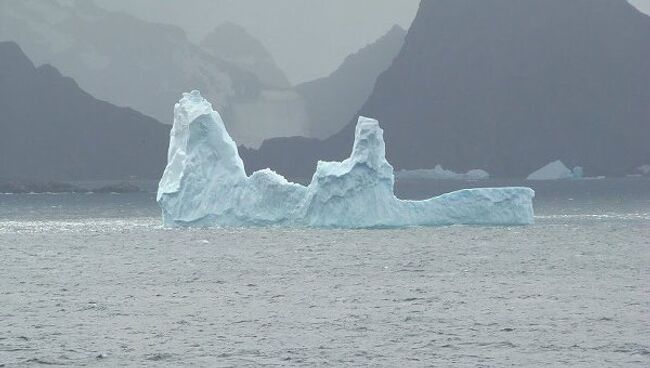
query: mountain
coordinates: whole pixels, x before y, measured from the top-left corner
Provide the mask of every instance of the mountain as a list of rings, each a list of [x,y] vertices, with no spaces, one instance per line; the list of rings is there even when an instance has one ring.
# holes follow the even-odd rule
[[[257,87],[255,98],[240,99],[231,104],[225,114],[225,118],[234,120],[240,132],[244,132],[247,140],[242,142],[247,145],[257,147],[265,139],[272,137],[293,136],[306,134],[306,127],[308,119],[304,100],[291,85],[284,73],[278,68],[273,58],[262,43],[249,34],[243,27],[230,22],[226,22],[217,26],[212,32],[207,35],[201,44],[202,48],[211,55],[221,59],[255,76],[259,83]]]
[[[305,107],[298,106],[297,113],[283,101],[277,102],[276,94],[265,92],[264,83],[254,74],[208,52],[189,41],[182,29],[171,26],[147,22],[122,13],[107,11],[97,6],[90,0],[0,0],[0,40],[17,42],[36,64],[49,63],[76,80],[82,88],[98,98],[120,106],[131,107],[162,122],[171,124],[174,105],[183,92],[198,88],[215,104],[228,120],[230,132],[242,143],[256,147],[264,138],[302,134],[304,121],[295,119],[288,122],[286,116],[302,116]]]
[[[242,27],[236,24],[229,22],[224,22],[217,26],[213,31],[209,33],[201,43],[201,47],[216,57],[219,57],[255,75],[263,85],[278,88],[290,88],[290,84],[287,78],[277,65],[268,51],[261,42],[252,36]]]
[[[118,107],[96,99],[79,88],[73,79],[61,75],[54,67],[46,64],[37,68],[14,42],[0,42],[0,121],[0,177],[16,179],[68,180],[123,179],[134,177],[154,179],[160,177],[165,166],[170,127],[130,109]]]
[[[583,166],[586,176],[619,176],[634,172],[634,168],[650,161],[650,38],[650,18],[623,0],[483,0],[432,0],[423,1],[399,55],[388,70],[379,77],[372,95],[360,110],[360,114],[377,118],[384,127],[389,160],[399,169],[428,168],[438,163],[456,172],[482,167],[496,177],[523,177],[550,162],[560,159],[570,166]],[[291,176],[311,175],[317,159],[339,159],[347,153],[354,126],[352,122],[340,132],[324,141],[276,139],[263,144],[260,151],[247,152],[250,167],[269,166]]]
[[[305,100],[309,118],[308,137],[327,138],[342,129],[354,116],[358,111],[359,107],[367,100],[372,92],[377,77],[389,67],[401,48],[407,31],[396,25],[386,34],[378,40],[346,58],[340,67],[329,76],[302,84],[295,87]]]

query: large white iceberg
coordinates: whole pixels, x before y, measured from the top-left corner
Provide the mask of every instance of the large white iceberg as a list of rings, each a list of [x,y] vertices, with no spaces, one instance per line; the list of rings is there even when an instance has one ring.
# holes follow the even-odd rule
[[[527,180],[552,180],[575,179],[579,179],[583,177],[583,171],[582,167],[577,166],[572,170],[567,167],[562,161],[558,160],[548,164],[532,173],[527,177]]]
[[[453,171],[445,169],[439,164],[432,169],[425,169],[403,170],[398,171],[397,174],[398,179],[416,179],[439,180],[485,180],[490,178],[489,173],[481,169],[476,169],[470,170],[466,173],[457,173]]]
[[[533,223],[532,190],[528,188],[506,188],[462,190],[423,201],[399,200],[393,193],[394,180],[393,167],[386,161],[383,132],[376,120],[361,117],[356,127],[355,140],[351,156],[342,162],[319,162],[311,183],[307,186],[288,182],[285,178],[268,169],[247,176],[236,145],[227,132],[220,116],[197,90],[184,95],[176,106],[168,156],[168,164],[159,185],[157,199],[162,209],[164,225],[168,227],[260,226],[277,225],[283,226],[357,228],[392,227],[462,224],[524,225]]]

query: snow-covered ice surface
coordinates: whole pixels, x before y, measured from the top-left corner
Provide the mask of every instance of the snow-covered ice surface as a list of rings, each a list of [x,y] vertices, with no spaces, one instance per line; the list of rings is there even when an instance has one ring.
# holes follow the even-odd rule
[[[558,160],[553,162],[552,162],[532,173],[527,177],[527,180],[553,180],[574,179],[578,179],[583,177],[583,171],[582,167],[576,167],[572,170],[567,167],[562,161]]]
[[[170,227],[261,226],[271,225],[309,227],[360,228],[423,226],[458,224],[524,225],[533,223],[532,189],[520,187],[471,189],[454,192],[422,201],[399,200],[394,194],[394,168],[386,161],[383,132],[376,120],[360,117],[356,128],[354,145],[350,157],[342,162],[319,162],[311,182],[308,186],[288,182],[285,178],[268,169],[247,176],[235,143],[227,132],[220,116],[197,90],[185,94],[175,107],[174,125],[171,134],[167,167],[160,182],[157,199],[162,209],[164,225]]]
[[[433,169],[425,169],[403,170],[398,171],[397,175],[398,179],[419,179],[442,180],[485,180],[490,178],[489,173],[481,169],[474,169],[464,173],[457,173],[453,171],[445,169],[440,165],[436,165]]]

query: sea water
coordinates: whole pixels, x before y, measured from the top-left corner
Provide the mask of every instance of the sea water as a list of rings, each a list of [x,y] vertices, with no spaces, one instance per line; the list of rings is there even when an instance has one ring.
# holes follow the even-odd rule
[[[463,226],[356,231],[265,228],[251,229],[172,230],[162,229],[154,193],[123,194],[0,195],[0,368],[44,365],[117,367],[368,366],[502,367],[507,366],[648,367],[650,363],[650,180],[640,178],[535,183],[536,224],[529,227],[473,227]],[[402,198],[420,198],[464,187],[532,184],[508,181],[468,182],[398,182],[397,191]]]

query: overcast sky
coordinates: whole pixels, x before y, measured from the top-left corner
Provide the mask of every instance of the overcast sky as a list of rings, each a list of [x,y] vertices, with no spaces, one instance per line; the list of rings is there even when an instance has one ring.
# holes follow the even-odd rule
[[[650,0],[629,0],[629,2],[636,6],[638,8],[642,11],[646,13],[646,14],[650,14]]]
[[[96,0],[104,8],[123,10],[149,20],[179,25],[197,42],[218,24],[226,20],[244,26],[250,33],[263,42],[292,82],[297,83],[327,75],[337,67],[347,55],[382,36],[395,24],[408,28],[418,8],[419,0],[191,0]]]
[[[224,21],[230,21],[244,26],[250,33],[263,42],[292,82],[298,83],[327,75],[335,69],[347,55],[372,42],[389,30],[396,23],[407,29],[415,16],[420,0],[191,0],[95,0],[102,7],[115,10],[122,10],[147,20],[178,25],[183,28],[194,41],[199,41],[218,24]],[[650,15],[650,0],[631,0],[639,8]]]

